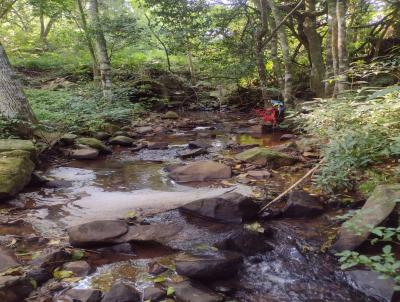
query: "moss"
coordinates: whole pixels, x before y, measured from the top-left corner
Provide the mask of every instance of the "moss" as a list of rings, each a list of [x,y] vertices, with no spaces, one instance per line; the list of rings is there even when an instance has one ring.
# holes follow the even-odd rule
[[[26,186],[30,182],[31,176],[35,166],[31,159],[31,153],[27,151],[21,150],[13,150],[15,151],[4,152],[0,153],[0,200],[2,200],[14,196]]]
[[[287,165],[291,165],[295,163],[297,159],[281,152],[278,152],[267,148],[257,147],[245,151],[236,155],[236,158],[241,161],[259,165],[265,165],[267,164],[275,167],[275,168]]]
[[[176,112],[172,111],[168,111],[167,113],[166,111],[164,118],[167,119],[178,119],[179,117],[179,116]]]
[[[35,147],[35,146],[31,140],[11,139],[0,139],[0,153],[3,152],[17,150],[22,150],[26,151],[30,153],[31,159],[35,160],[37,155],[36,153],[37,151]]]
[[[95,138],[91,138],[83,137],[81,138],[79,138],[75,141],[79,144],[85,145],[98,150],[103,153],[107,153],[105,154],[111,153],[111,149],[104,144],[99,140]]]

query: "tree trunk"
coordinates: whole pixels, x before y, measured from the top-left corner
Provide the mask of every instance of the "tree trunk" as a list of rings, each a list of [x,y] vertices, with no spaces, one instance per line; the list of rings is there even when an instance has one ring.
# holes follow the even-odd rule
[[[348,58],[347,46],[346,31],[346,21],[345,17],[346,17],[347,6],[345,0],[337,0],[336,12],[337,16],[338,30],[337,41],[338,47],[338,64],[339,68],[338,89],[338,93],[342,93],[346,90],[348,85],[347,82],[348,81],[346,73],[349,67]]]
[[[287,35],[284,27],[280,27],[278,31],[278,35],[283,57],[283,61],[285,70],[284,81],[284,90],[283,95],[285,102],[291,103],[293,96],[293,81],[291,61],[289,50],[289,45]],[[282,17],[275,4],[274,0],[268,0],[269,5],[276,24],[280,24],[282,20]]]
[[[277,78],[280,89],[284,90],[284,80],[282,76],[282,66],[280,60],[278,56],[278,49],[277,45],[278,41],[275,35],[271,40],[271,58],[273,65],[273,71],[275,75]],[[269,27],[271,28],[275,28],[276,26],[275,22],[274,22],[273,18],[269,18]]]
[[[112,93],[112,72],[111,65],[107,49],[107,45],[105,37],[102,29],[100,20],[99,16],[98,1],[96,0],[90,0],[89,11],[91,18],[92,28],[95,34],[95,40],[98,58],[99,60],[101,81],[103,94],[104,98],[109,101],[112,101],[113,96]]]
[[[324,97],[324,85],[323,81],[325,76],[325,68],[323,59],[322,54],[322,40],[320,36],[317,31],[316,21],[316,17],[314,16],[315,10],[315,0],[305,0],[305,16],[303,26],[304,24],[304,32],[307,38],[309,47],[311,63],[310,82],[311,89],[315,92],[317,97]]]
[[[333,56],[333,35],[334,19],[332,14],[336,9],[334,0],[328,0],[327,7],[328,5],[328,10],[327,19],[328,29],[326,41],[326,64],[325,87],[325,96],[329,97],[333,95],[334,89],[334,79]]]
[[[196,82],[196,76],[194,68],[192,53],[189,49],[187,52],[187,57],[188,65],[191,81],[192,84],[195,84]]]
[[[98,63],[98,59],[97,59],[92,39],[91,35],[90,35],[85,13],[83,7],[82,2],[81,0],[77,0],[77,2],[80,14],[83,32],[84,32],[87,43],[88,49],[92,59],[92,63],[93,77],[94,82],[98,82],[100,79],[100,73]]]
[[[0,43],[0,116],[9,119],[18,118],[29,122],[36,123],[37,121],[31,108],[23,91],[22,87],[10,65],[8,58],[2,45]]]

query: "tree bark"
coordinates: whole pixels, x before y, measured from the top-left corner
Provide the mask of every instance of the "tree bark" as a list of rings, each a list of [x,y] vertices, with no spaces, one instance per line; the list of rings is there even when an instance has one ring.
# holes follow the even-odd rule
[[[0,43],[0,116],[1,116],[7,119],[12,119],[16,118],[24,120],[29,122],[36,123],[37,121],[31,108],[23,91],[22,86],[16,77],[15,73],[12,69],[7,56],[4,49]]]
[[[328,0],[327,4],[328,8],[327,20],[328,28],[327,36],[326,41],[326,64],[325,87],[325,96],[329,97],[333,95],[334,89],[334,82],[335,82],[334,78],[335,74],[334,75],[333,60],[333,49],[334,19],[332,14],[336,9],[334,0]]]
[[[196,76],[194,68],[192,52],[189,49],[187,52],[187,59],[188,65],[191,81],[192,84],[195,84],[196,82]]]
[[[337,0],[336,12],[337,16],[338,30],[337,41],[338,47],[338,65],[339,69],[338,88],[338,93],[342,93],[346,90],[348,85],[347,81],[348,81],[346,73],[349,67],[347,46],[346,31],[346,18],[345,20],[347,8],[346,0]]]
[[[311,89],[314,91],[317,97],[324,97],[324,85],[323,81],[325,76],[325,68],[323,59],[322,54],[322,40],[316,29],[316,18],[314,14],[315,10],[315,0],[305,0],[305,10],[306,14],[304,20],[304,32],[307,38],[309,47],[311,63],[310,82]]]
[[[280,42],[283,58],[284,67],[285,71],[284,78],[284,90],[283,95],[285,102],[291,103],[293,96],[293,81],[291,61],[289,50],[289,45],[287,35],[285,29],[281,26],[278,31],[279,42]],[[275,4],[274,0],[268,0],[269,5],[276,24],[280,24],[282,20],[282,17]]]
[[[93,77],[94,82],[98,82],[100,79],[100,72],[98,64],[98,59],[97,59],[93,43],[92,38],[90,34],[85,12],[81,0],[77,0],[77,3],[80,15],[83,32],[84,32],[87,43],[88,49],[92,59],[92,63]]]
[[[107,43],[101,25],[99,14],[98,1],[96,0],[90,0],[89,11],[91,19],[91,25],[93,30],[95,34],[95,41],[100,68],[100,72],[102,88],[103,95],[106,100],[111,101],[113,97],[112,92],[112,70],[107,48]]]

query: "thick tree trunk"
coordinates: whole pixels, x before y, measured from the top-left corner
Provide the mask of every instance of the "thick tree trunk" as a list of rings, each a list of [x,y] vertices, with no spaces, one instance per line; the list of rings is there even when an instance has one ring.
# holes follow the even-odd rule
[[[89,32],[89,28],[87,22],[86,15],[81,0],[77,0],[77,2],[80,14],[83,32],[84,32],[87,43],[88,49],[92,59],[93,80],[97,83],[100,79],[100,72],[98,64],[98,59],[97,59],[93,43],[92,38]]]
[[[98,1],[96,0],[90,0],[89,11],[92,23],[92,27],[95,33],[95,40],[98,58],[99,59],[101,80],[103,95],[106,100],[111,101],[113,97],[112,92],[112,70],[110,61],[107,49],[107,45],[105,37],[101,27],[101,24],[99,16]]]
[[[325,77],[325,67],[322,55],[322,40],[320,36],[317,31],[315,12],[315,0],[305,0],[305,16],[303,25],[304,27],[304,32],[307,38],[309,47],[311,63],[310,84],[312,91],[314,91],[317,97],[324,97],[324,85],[323,81]]]
[[[293,85],[292,66],[289,49],[289,45],[287,35],[284,27],[280,27],[278,31],[279,42],[280,42],[283,58],[284,67],[285,71],[284,78],[284,90],[283,94],[285,102],[291,103],[293,96]],[[269,5],[276,24],[280,24],[282,20],[282,17],[275,4],[274,0],[268,0]]]
[[[16,118],[24,120],[29,122],[36,123],[37,121],[23,91],[22,86],[16,77],[15,74],[10,65],[8,58],[2,45],[0,43],[0,116],[1,116],[7,119],[12,119]]]
[[[326,64],[325,87],[325,96],[329,97],[333,95],[334,89],[334,79],[333,56],[333,49],[332,51],[333,43],[333,35],[334,19],[332,14],[336,9],[334,0],[328,0],[327,4],[328,8],[327,21],[328,26],[328,30],[326,40]]]
[[[338,89],[338,93],[342,93],[346,90],[348,85],[347,81],[348,81],[346,73],[349,67],[347,46],[346,29],[346,21],[345,17],[346,17],[347,6],[345,0],[337,0],[337,4],[336,9],[338,25],[338,36],[337,40],[338,46],[338,62],[339,70]]]

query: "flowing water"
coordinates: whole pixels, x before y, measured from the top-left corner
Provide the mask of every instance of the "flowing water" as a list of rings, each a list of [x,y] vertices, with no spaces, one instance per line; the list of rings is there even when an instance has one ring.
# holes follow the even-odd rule
[[[191,252],[201,249],[206,249],[235,231],[239,230],[241,226],[224,225],[182,216],[175,208],[188,202],[201,198],[217,196],[233,189],[244,194],[252,194],[252,187],[235,184],[234,188],[216,183],[181,185],[168,179],[163,169],[168,164],[181,162],[175,155],[185,148],[189,140],[197,137],[197,133],[210,134],[206,139],[212,146],[210,154],[196,159],[212,158],[215,154],[224,150],[227,143],[233,141],[242,144],[257,144],[268,146],[280,144],[281,131],[259,136],[235,133],[240,132],[241,117],[219,117],[216,129],[202,127],[186,131],[176,131],[171,135],[148,138],[154,141],[167,141],[170,145],[168,150],[144,150],[134,153],[126,148],[115,148],[113,154],[93,161],[71,161],[49,167],[44,173],[58,181],[58,188],[33,188],[22,194],[3,207],[3,211],[8,211],[24,219],[0,227],[0,235],[11,234],[20,236],[34,234],[49,238],[63,238],[68,226],[99,219],[116,219],[129,216],[134,212],[144,217],[145,222],[172,222],[183,226],[183,231],[169,244],[173,249],[157,246],[135,246],[136,256],[105,259],[94,254],[90,261],[97,269],[94,273],[77,284],[79,288],[93,287],[108,290],[115,281],[122,280],[133,283],[137,288],[143,288],[157,281],[147,273],[147,263],[157,260],[167,265],[172,265],[173,259],[183,252]],[[233,290],[228,296],[240,301],[369,301],[346,285],[343,277],[338,270],[334,259],[318,250],[325,239],[324,228],[329,226],[330,218],[325,216],[316,221],[288,220],[278,220],[266,223],[268,227],[273,227],[275,235],[270,238],[273,251],[246,258],[237,278],[225,281],[224,286]],[[179,278],[173,274],[168,274],[165,278]],[[217,289],[222,284],[209,284]]]

